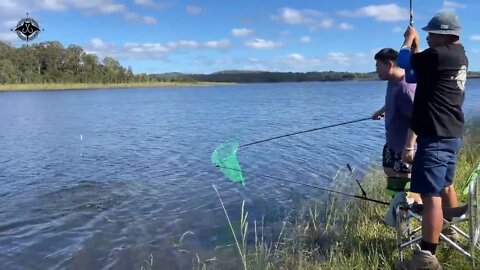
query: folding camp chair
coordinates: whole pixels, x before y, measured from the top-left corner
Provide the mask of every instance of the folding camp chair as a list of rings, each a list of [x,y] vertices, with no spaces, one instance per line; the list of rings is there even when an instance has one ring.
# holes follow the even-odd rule
[[[467,197],[467,203],[463,206],[452,208],[443,208],[444,220],[443,229],[451,228],[469,242],[466,246],[457,240],[451,239],[441,232],[440,236],[443,241],[449,244],[468,258],[471,262],[473,270],[480,260],[480,243],[479,239],[480,235],[480,183],[480,162],[473,172],[472,172],[467,181],[467,185],[463,192]],[[421,241],[421,225],[423,205],[414,203],[406,203],[396,207],[396,219],[397,241],[401,260],[403,260],[403,250],[407,247],[414,248],[414,244]],[[463,231],[457,226],[462,223],[468,223],[468,232]]]

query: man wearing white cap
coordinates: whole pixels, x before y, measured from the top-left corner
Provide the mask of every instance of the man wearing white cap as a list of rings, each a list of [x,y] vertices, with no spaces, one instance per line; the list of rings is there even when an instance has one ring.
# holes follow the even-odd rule
[[[411,181],[411,191],[421,195],[424,206],[422,217],[422,239],[419,250],[415,251],[412,259],[395,263],[395,269],[443,269],[435,254],[443,224],[443,216],[442,207],[456,207],[458,203],[456,194],[452,184],[455,171],[455,164],[457,155],[463,143],[464,115],[462,110],[468,63],[464,48],[460,41],[460,23],[458,18],[453,12],[443,11],[434,16],[422,30],[428,32],[427,41],[429,48],[418,53],[419,39],[416,30],[410,25],[406,31],[402,50],[411,50],[411,54],[407,60],[414,72],[417,84],[409,133],[403,153],[401,158],[406,162],[413,161]],[[414,155],[415,141],[417,143]]]

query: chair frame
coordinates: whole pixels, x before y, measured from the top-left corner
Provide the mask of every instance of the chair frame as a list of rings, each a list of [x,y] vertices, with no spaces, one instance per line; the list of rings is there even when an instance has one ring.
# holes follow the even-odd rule
[[[444,217],[443,229],[451,228],[464,238],[468,240],[468,248],[462,248],[459,243],[449,238],[442,233],[440,235],[441,239],[452,246],[470,260],[472,269],[479,265],[480,259],[480,183],[480,162],[467,181],[467,187],[463,190],[467,197],[467,209],[466,213],[449,221]],[[412,219],[422,222],[422,215],[414,208],[412,204],[405,204],[396,207],[396,223],[397,245],[399,250],[400,260],[404,260],[403,250],[407,247],[414,248],[415,244],[421,241],[421,225],[415,228]],[[468,233],[461,230],[457,225],[464,222],[468,222]]]

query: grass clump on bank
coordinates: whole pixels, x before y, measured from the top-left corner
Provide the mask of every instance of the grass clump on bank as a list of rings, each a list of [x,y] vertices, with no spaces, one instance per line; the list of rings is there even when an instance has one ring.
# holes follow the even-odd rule
[[[231,227],[232,233],[236,234],[235,239],[241,264],[236,265],[233,269],[391,269],[395,261],[399,260],[399,255],[396,246],[396,238],[395,229],[386,225],[384,219],[388,208],[383,205],[376,204],[366,201],[354,199],[345,201],[345,197],[329,194],[328,200],[324,204],[316,203],[305,208],[308,218],[287,218],[284,223],[275,243],[267,243],[259,233],[257,221],[247,222],[248,213],[242,211],[240,228]],[[480,133],[475,133],[465,139],[465,144],[459,155],[454,183],[461,203],[465,202],[466,198],[462,193],[468,177],[480,161]],[[445,269],[470,269],[470,263],[463,255],[448,245],[441,243],[437,251],[437,256]],[[367,192],[368,196],[386,201],[390,199],[384,194],[385,182],[383,172],[372,170],[365,178],[362,185]],[[250,230],[254,230],[253,240],[246,237]],[[407,249],[404,249],[407,258],[411,257]]]
[[[105,84],[101,83],[57,83],[23,84],[6,84],[0,85],[0,91],[24,91],[47,90],[69,90],[92,89],[129,88],[143,88],[164,87],[187,86],[203,86],[218,85],[222,83],[193,82],[145,82],[143,83],[109,83]]]

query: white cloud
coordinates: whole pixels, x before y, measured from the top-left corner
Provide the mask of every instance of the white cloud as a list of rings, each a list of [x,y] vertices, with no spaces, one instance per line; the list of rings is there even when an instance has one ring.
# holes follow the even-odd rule
[[[195,41],[191,40],[181,40],[177,42],[173,42],[169,43],[169,46],[173,48],[197,48],[199,47],[199,43]]]
[[[90,45],[95,49],[99,49],[106,48],[107,46],[105,42],[99,38],[93,38],[92,40],[91,38]]]
[[[25,16],[25,6],[29,6],[29,11],[54,11],[61,12],[70,9],[75,9],[89,15],[100,14],[104,15],[111,14],[123,14],[125,19],[138,22],[145,24],[153,24],[158,22],[154,17],[141,15],[131,11],[119,0],[37,0],[26,0],[20,3],[20,1],[8,0],[0,0],[0,18],[7,19],[17,18],[22,15]],[[161,7],[166,5],[157,4],[152,0],[134,0],[135,3],[139,5]],[[1,10],[9,10],[5,12],[7,16]]]
[[[298,53],[294,53],[289,55],[281,57],[277,59],[273,59],[268,65],[270,68],[270,70],[287,71],[309,71],[317,69],[320,67],[323,61],[320,57],[306,57]]]
[[[170,51],[169,49],[164,46],[160,43],[144,43],[146,44],[142,44],[142,46],[136,48],[144,48],[146,52],[162,53],[166,53]]]
[[[287,24],[298,25],[306,25],[309,29],[313,31],[317,30],[321,28],[330,28],[333,24],[333,20],[329,18],[323,13],[319,11],[310,9],[306,9],[300,10],[286,7],[279,10],[279,14],[273,15],[271,16],[272,20],[279,21]]]
[[[63,0],[37,0],[37,4],[42,8],[46,10],[53,11],[63,11],[67,9],[67,5],[65,4]]]
[[[18,4],[18,1],[12,0],[3,0],[1,1],[0,2],[0,7],[10,9],[16,9],[20,7],[21,6],[19,2]]]
[[[110,48],[114,46],[113,43],[110,43],[106,42],[99,38],[92,38],[90,41],[90,45],[92,49],[99,50]]]
[[[18,20],[18,19],[14,20],[10,20],[4,21],[1,23],[5,29],[10,29],[15,28],[16,24],[17,26]]]
[[[18,21],[20,17],[25,17],[27,12],[25,9],[24,5],[27,4],[29,5],[34,3],[26,2],[28,3],[21,3],[20,4],[18,0],[0,0],[0,19],[3,21],[9,20],[13,20],[14,19]]]
[[[258,38],[257,38],[245,42],[245,46],[256,49],[272,49],[274,48],[281,47],[283,43],[271,41]]]
[[[199,14],[203,12],[203,9],[200,7],[191,5],[187,5],[186,8],[186,12],[190,14]]]
[[[303,55],[296,53],[295,53],[288,55],[287,58],[288,59],[295,61],[301,61],[305,60],[305,57]]]
[[[50,0],[26,0],[22,1],[10,0],[0,0],[0,18],[3,20],[8,20],[17,19],[26,16],[26,12],[25,7],[28,6],[28,10],[34,15],[30,15],[35,18],[35,13],[38,11],[54,11],[61,12],[70,9],[76,9],[88,15],[99,14],[105,15],[110,14],[123,14],[124,18],[130,20],[146,24],[153,24],[158,21],[152,16],[145,16],[129,11],[124,4],[118,3],[119,0]],[[136,3],[150,4],[154,3],[153,1],[143,0],[136,0]]]
[[[148,24],[153,24],[157,23],[157,22],[156,18],[155,18],[151,16],[144,16],[142,19],[143,23]]]
[[[0,41],[5,42],[14,42],[19,40],[19,39],[16,33],[11,31],[6,32],[6,30],[4,33],[0,32]]]
[[[281,12],[280,17],[285,23],[292,24],[309,24],[313,22],[313,19],[307,16],[301,12],[301,11],[289,8],[284,8]]]
[[[329,52],[327,59],[333,62],[343,65],[350,65],[350,59],[345,53],[341,52],[331,52],[330,54]]]
[[[156,5],[156,3],[152,0],[134,0],[134,3],[138,5],[149,7],[155,7]]]
[[[236,63],[240,60],[238,59],[233,59],[228,57],[224,57],[216,59],[202,56],[198,56],[200,57],[196,57],[193,61],[193,64],[202,66],[203,67],[209,66],[212,67],[217,67],[222,66],[222,68],[218,69],[218,67],[215,71],[233,69],[235,68],[231,65]]]
[[[165,2],[159,3],[153,0],[134,0],[134,3],[140,6],[151,8],[162,9],[167,8],[174,5],[174,3],[172,2]]]
[[[347,23],[340,23],[339,26],[340,29],[345,30],[350,30],[354,29],[354,26]]]
[[[238,67],[249,70],[288,71],[298,72],[319,71],[326,71],[330,70],[343,71],[341,70],[356,71],[365,70],[365,66],[369,70],[374,70],[374,64],[373,57],[370,53],[364,52],[350,53],[334,52],[329,54],[314,56],[306,56],[299,53],[290,53],[292,54],[271,58],[244,58],[234,59],[236,66],[230,68],[238,69]]]
[[[125,12],[126,10],[125,6],[121,4],[111,4],[99,7],[98,6],[98,11],[102,14],[108,14],[112,13]]]
[[[3,27],[0,27],[0,41],[8,42],[13,43],[21,41],[15,32],[10,31],[10,29],[15,28],[20,18],[26,17],[26,11],[24,8],[24,3],[21,3],[17,0],[0,0],[0,23]],[[28,4],[34,4],[32,3],[25,3]],[[34,15],[33,18],[37,19]]]
[[[480,35],[471,35],[470,38],[470,40],[476,41],[480,41]]]
[[[250,29],[244,28],[235,28],[231,30],[233,36],[237,37],[241,37],[250,35],[254,33],[254,31]]]
[[[140,20],[141,18],[142,17],[138,14],[133,12],[128,12],[125,14],[125,18],[129,20]]]
[[[228,39],[221,39],[223,40],[213,41],[209,41],[203,44],[205,45],[202,45],[206,48],[215,49],[225,49],[229,47],[230,47],[231,43]]]
[[[331,19],[323,19],[322,21],[321,19],[320,26],[323,28],[329,28],[333,26],[333,22],[335,22]]]
[[[307,56],[296,52],[290,54],[272,57],[273,58],[263,57],[224,57],[200,56],[194,57],[189,64],[187,73],[192,71],[205,73],[231,69],[250,70],[280,71],[284,72],[289,71],[295,72],[324,71],[332,70],[339,71],[350,71],[352,72],[368,70],[374,70],[374,65],[373,56],[368,52],[346,53],[339,52],[328,54],[312,56]],[[168,58],[160,59],[166,62]]]
[[[128,48],[138,46],[140,46],[140,43],[132,42],[128,42],[124,43],[124,46]]]
[[[157,21],[154,17],[148,16],[142,16],[136,13],[132,12],[126,12],[125,14],[125,18],[129,20],[138,22],[146,24],[153,24],[157,23]]]
[[[311,38],[308,36],[303,36],[300,38],[300,42],[305,43],[309,43],[311,42]]]
[[[216,59],[208,57],[198,57],[195,63],[203,66],[203,70],[206,67],[213,67],[215,71],[229,69],[251,70],[264,71],[311,71],[320,68],[322,61],[320,58],[308,58],[298,53],[292,53],[292,54],[269,59],[262,59],[250,57],[246,58],[224,58]]]
[[[101,51],[97,52],[100,55],[106,55],[115,57],[118,60],[134,60],[145,59],[161,59],[166,57],[172,50],[160,43],[141,43],[143,44],[135,43],[126,43],[121,47],[116,47]]]
[[[361,52],[351,53],[335,52],[329,53],[325,58],[325,63],[333,67],[333,70],[339,70],[338,67],[339,65],[344,66],[348,66],[350,71],[355,68],[362,67],[364,70],[366,66],[368,70],[374,70],[374,63],[373,56],[378,50],[374,52],[370,51],[371,52]]]
[[[127,42],[121,45],[117,45],[113,43],[105,41],[99,38],[93,38],[89,43],[84,45],[85,51],[95,52],[101,59],[106,56],[110,56],[120,61],[127,60],[149,60],[158,59],[167,61],[168,57],[173,54],[178,53],[192,52],[192,51],[201,49],[224,50],[230,46],[230,41],[227,39],[223,39],[215,41],[200,42],[193,40],[181,40],[162,43],[158,42],[152,43]]]
[[[91,14],[104,14],[119,13],[123,13],[128,11],[125,6],[126,5],[116,3],[115,0],[91,0],[87,1],[81,0],[70,0],[68,1],[64,1],[66,6],[67,4],[72,7]]]
[[[468,7],[464,4],[456,2],[450,1],[443,1],[443,9],[450,10],[454,10],[458,8],[465,8]]]
[[[396,33],[400,33],[405,30],[404,28],[397,26],[398,27],[394,27],[392,30],[392,32]]]
[[[408,9],[399,7],[397,4],[387,4],[385,5],[372,5],[368,6],[352,11],[345,10],[339,12],[340,15],[350,17],[370,17],[378,21],[382,21],[389,22],[405,20],[407,18],[409,18],[409,13]]]

